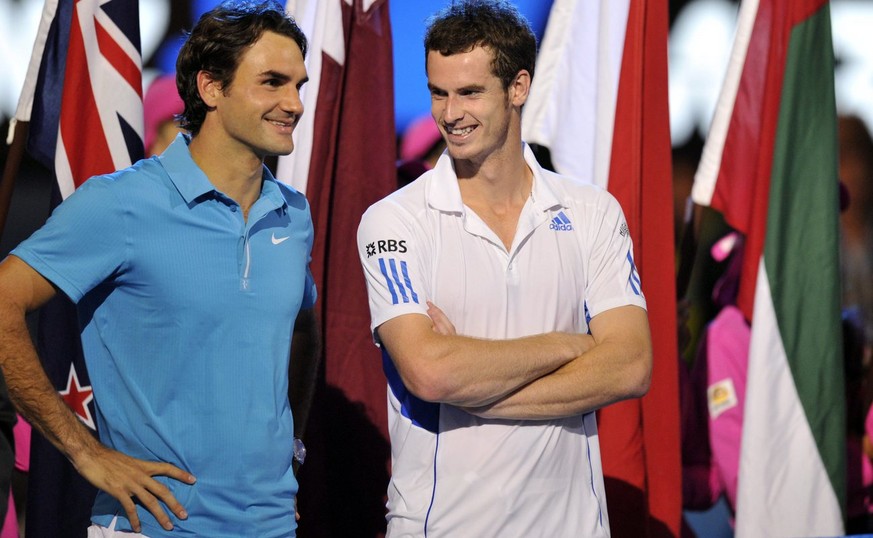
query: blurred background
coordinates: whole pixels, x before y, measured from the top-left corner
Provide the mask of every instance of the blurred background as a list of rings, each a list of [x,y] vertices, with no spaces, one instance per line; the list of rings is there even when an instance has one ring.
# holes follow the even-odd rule
[[[669,75],[670,125],[673,150],[676,232],[682,230],[682,213],[724,76],[733,40],[739,2],[731,0],[670,0]],[[835,77],[838,114],[856,116],[870,131],[873,119],[873,0],[832,0],[831,9],[835,58]],[[422,38],[426,18],[451,0],[389,0],[394,54],[394,83],[395,117],[398,145],[416,119],[428,114],[430,105],[424,69]],[[174,72],[174,62],[185,32],[201,14],[219,3],[215,0],[140,0],[144,91],[161,75]],[[0,0],[0,132],[5,137],[22,87],[43,6],[43,0]],[[14,189],[10,211],[0,242],[0,258],[42,224],[48,215],[53,178],[49,171],[25,155]],[[690,525],[702,536],[731,536],[727,510],[722,502],[710,511],[687,514]],[[863,194],[869,190],[870,176],[864,168],[856,182],[847,167],[842,178],[854,201],[853,213],[869,216],[870,199]],[[529,20],[541,40],[552,0],[512,0]],[[0,170],[6,163],[8,144],[0,144]],[[859,161],[869,162],[869,147],[860,149]],[[869,247],[869,236],[860,242],[864,250]]]
[[[693,162],[707,130],[729,57],[739,2],[730,0],[670,0],[669,80],[670,114],[672,145],[678,152],[680,167],[685,154]],[[837,103],[840,113],[858,115],[869,127],[873,122],[873,54],[873,0],[834,0],[831,4],[835,55]],[[445,4],[446,0],[395,0],[389,3],[394,47],[394,86],[396,127],[399,138],[414,119],[428,113],[429,101],[423,64],[422,34],[424,24],[429,15]],[[219,2],[215,0],[140,0],[140,11],[144,67],[143,82],[146,89],[157,76],[174,71],[174,63],[184,33],[202,13]],[[0,0],[0,131],[5,137],[10,118],[14,112],[24,79],[43,4],[42,0]],[[37,165],[26,160],[18,180],[6,231],[0,241],[0,254],[4,254],[44,220],[48,207],[49,176],[39,173]],[[542,38],[552,0],[513,0],[528,18],[538,36]],[[0,167],[5,163],[7,146],[0,146]]]

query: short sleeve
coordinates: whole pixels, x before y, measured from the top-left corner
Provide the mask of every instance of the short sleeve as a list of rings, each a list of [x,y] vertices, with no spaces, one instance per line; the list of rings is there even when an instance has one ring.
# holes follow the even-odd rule
[[[420,222],[398,204],[386,199],[371,207],[363,216],[358,231],[358,250],[366,281],[371,318],[371,330],[375,331],[379,325],[397,316],[412,313],[426,314],[430,282],[429,274],[426,269],[430,246],[424,237]]]
[[[74,302],[78,302],[86,293],[121,269],[126,258],[124,209],[112,191],[113,181],[102,175],[89,180],[54,210],[44,226],[13,250],[11,254],[21,259],[62,291]]]
[[[590,212],[589,231],[590,260],[588,273],[590,277],[587,286],[587,304],[591,317],[612,308],[628,305],[634,305],[646,308],[646,303],[642,291],[640,277],[634,261],[632,239],[622,210],[616,199],[606,191],[601,191],[598,196],[594,211]]]

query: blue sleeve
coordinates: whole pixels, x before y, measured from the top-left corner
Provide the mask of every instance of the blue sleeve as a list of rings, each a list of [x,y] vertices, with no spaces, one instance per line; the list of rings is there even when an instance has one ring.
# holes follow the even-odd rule
[[[86,293],[121,269],[126,258],[124,209],[112,191],[113,180],[105,176],[99,176],[89,180],[54,210],[46,224],[10,253],[22,260],[61,290],[74,302],[78,302]]]

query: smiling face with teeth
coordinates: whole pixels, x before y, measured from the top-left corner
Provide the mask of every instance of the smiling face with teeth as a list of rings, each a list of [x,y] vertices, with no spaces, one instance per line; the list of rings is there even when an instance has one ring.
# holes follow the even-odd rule
[[[293,39],[273,32],[266,32],[242,55],[231,84],[224,88],[212,88],[212,94],[203,100],[215,109],[211,115],[215,126],[224,133],[230,151],[237,149],[251,153],[261,159],[268,155],[287,155],[293,150],[292,133],[304,111],[299,92],[307,77],[302,52]]]
[[[444,137],[450,155],[456,162],[456,166],[466,161],[478,167],[490,158],[498,158],[508,150],[515,152],[520,151],[520,112],[527,95],[528,72],[522,70],[505,90],[502,81],[494,74],[492,69],[493,55],[487,47],[476,46],[471,51],[448,55],[429,50],[426,63],[432,114]]]

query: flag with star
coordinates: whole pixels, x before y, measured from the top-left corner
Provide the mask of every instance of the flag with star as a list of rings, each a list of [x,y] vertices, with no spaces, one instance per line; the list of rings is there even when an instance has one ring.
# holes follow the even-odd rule
[[[34,158],[53,171],[57,180],[53,194],[52,207],[57,205],[89,177],[129,166],[143,156],[143,124],[140,38],[137,0],[58,1],[46,0],[28,72],[15,116],[15,122],[29,122],[27,150]],[[66,458],[34,430],[31,447],[26,529],[28,538],[50,538],[85,535],[96,490],[78,474]],[[96,433],[93,395],[83,357],[75,306],[60,293],[40,311],[37,346],[46,373],[64,400],[86,426]]]

